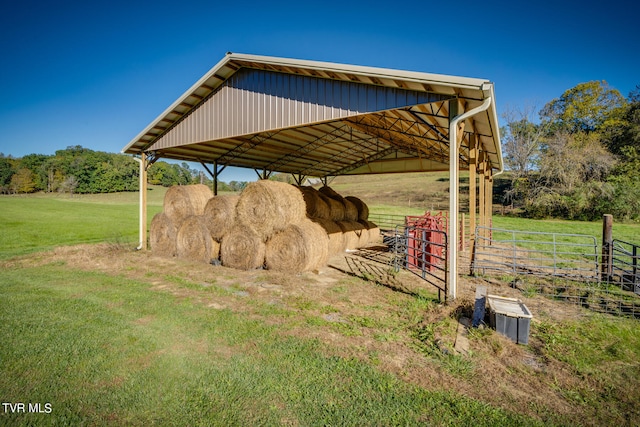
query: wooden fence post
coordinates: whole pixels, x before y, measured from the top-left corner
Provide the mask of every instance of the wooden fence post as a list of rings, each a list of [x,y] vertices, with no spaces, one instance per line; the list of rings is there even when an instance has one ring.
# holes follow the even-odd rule
[[[460,246],[459,246],[461,251],[465,251],[466,249],[466,243],[465,222],[465,214],[461,212],[460,217],[460,228],[459,226],[460,234]]]

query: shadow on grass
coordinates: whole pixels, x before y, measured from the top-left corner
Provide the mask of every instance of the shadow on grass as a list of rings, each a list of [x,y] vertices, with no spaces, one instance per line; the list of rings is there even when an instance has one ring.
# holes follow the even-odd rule
[[[393,264],[394,254],[388,251],[388,247],[384,246],[377,246],[359,250],[344,257],[347,264],[347,269],[334,265],[328,265],[332,268],[350,276],[373,282],[394,291],[417,298],[424,299],[435,302],[439,302],[438,297],[414,291],[403,284],[398,276],[399,272],[395,271]]]

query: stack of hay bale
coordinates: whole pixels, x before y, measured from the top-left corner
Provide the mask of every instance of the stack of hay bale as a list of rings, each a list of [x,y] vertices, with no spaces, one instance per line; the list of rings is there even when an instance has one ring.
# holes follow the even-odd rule
[[[317,190],[312,187],[299,187],[302,192],[306,204],[307,216],[313,221],[321,225],[328,235],[330,240],[329,249],[330,254],[333,254],[364,247],[379,240],[380,236],[380,231],[377,225],[368,220],[369,213],[368,206],[359,198],[351,196],[343,197],[328,186],[324,186]]]
[[[314,270],[326,264],[329,256],[346,250],[362,247],[374,241],[380,233],[378,227],[368,221],[368,208],[364,202],[354,197],[343,197],[328,187],[316,190],[311,187],[297,187],[281,182],[262,180],[248,184],[240,196],[232,195],[213,196],[210,190],[204,185],[176,186],[169,189],[164,202],[164,211],[153,218],[150,233],[151,248],[155,253],[165,256],[175,256],[212,263],[218,262],[229,267],[248,270],[262,268],[295,273]]]
[[[175,256],[208,262],[212,259],[217,258],[219,254],[219,244],[213,240],[206,230],[203,215],[206,204],[214,196],[206,185],[190,185],[188,186],[172,186],[165,195],[162,212],[153,217],[150,228],[150,245],[154,253],[165,256]]]

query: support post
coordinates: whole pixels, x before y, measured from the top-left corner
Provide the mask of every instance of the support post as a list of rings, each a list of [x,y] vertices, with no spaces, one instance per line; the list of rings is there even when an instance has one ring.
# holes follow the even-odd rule
[[[218,194],[218,175],[225,169],[226,165],[225,165],[220,168],[218,166],[217,159],[213,164],[214,168],[213,173],[201,159],[200,163],[213,179],[213,190],[214,196]]]
[[[465,221],[465,216],[464,212],[460,214],[460,249],[463,253],[466,249],[466,242]]]
[[[257,169],[254,168],[254,170],[258,176],[260,180],[264,180],[269,179],[272,173],[272,171],[268,171],[265,169],[261,170],[263,171],[261,172]]]
[[[486,195],[485,206],[486,210],[485,215],[485,222],[487,227],[490,228],[492,227],[493,201],[493,176],[491,167],[487,163],[487,167],[485,169],[485,178],[486,182],[485,185]]]
[[[472,134],[469,140],[469,212],[470,234],[469,238],[472,251],[474,247],[476,221],[477,199],[477,156],[478,151],[477,146],[477,139],[475,134]]]
[[[457,295],[458,263],[458,241],[459,235],[458,225],[459,162],[459,145],[462,140],[464,129],[464,121],[478,113],[487,110],[491,104],[493,98],[487,97],[481,105],[466,112],[459,114],[463,107],[457,99],[449,101],[449,167],[450,189],[449,210],[450,208],[449,227],[449,233],[447,255],[449,262],[448,280],[449,292],[449,296],[453,301]]]
[[[458,274],[457,270],[458,252],[458,202],[459,180],[459,165],[458,142],[457,132],[459,131],[457,118],[462,107],[457,99],[449,101],[449,158],[449,237],[448,242],[447,255],[449,262],[449,278],[448,282],[449,290],[449,296],[453,301],[457,295],[457,282]]]
[[[147,157],[146,153],[142,152],[140,160],[139,187],[140,196],[139,197],[139,239],[140,243],[138,247],[139,250],[147,250],[148,247],[147,242]]]
[[[214,196],[218,196],[218,165],[217,160],[215,160],[213,166],[213,172],[214,170],[213,177],[213,190]]]
[[[609,214],[605,214],[603,217],[602,247],[601,266],[601,281],[609,281],[613,271],[612,264],[613,235],[612,233],[613,221],[613,216]]]
[[[485,210],[486,196],[485,185],[486,183],[484,178],[486,163],[484,159],[485,155],[483,151],[480,155],[480,164],[478,182],[479,186],[478,191],[479,200],[478,207],[478,224],[481,228],[486,226],[485,220],[486,208]],[[480,233],[480,236],[485,237],[485,231],[483,228]]]

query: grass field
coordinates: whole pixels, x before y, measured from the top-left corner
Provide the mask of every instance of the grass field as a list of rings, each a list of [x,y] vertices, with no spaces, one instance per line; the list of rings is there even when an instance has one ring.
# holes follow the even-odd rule
[[[169,260],[133,250],[137,242],[137,193],[67,198],[58,196],[0,197],[0,311],[3,321],[0,326],[0,396],[3,402],[39,404],[51,413],[21,413],[2,408],[1,425],[561,425],[639,425],[640,331],[637,321],[596,315],[572,317],[570,307],[541,305],[541,299],[524,300],[536,310],[529,346],[518,346],[488,329],[470,331],[470,352],[461,355],[453,351],[458,315],[471,309],[467,300],[448,306],[438,304],[412,275],[393,276],[393,287],[343,273],[344,263],[315,274],[291,276],[264,271],[245,272],[173,259]],[[161,209],[162,189],[151,190],[149,217]],[[519,222],[510,223],[534,229],[548,227],[535,221]],[[561,228],[585,228],[585,224],[557,224]],[[464,286],[475,286],[480,279],[465,279]],[[400,208],[389,203],[389,212]]]

